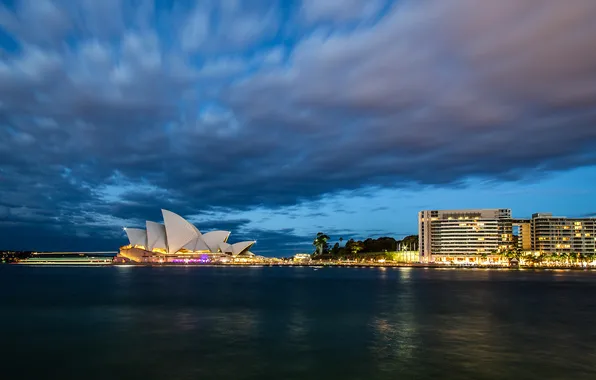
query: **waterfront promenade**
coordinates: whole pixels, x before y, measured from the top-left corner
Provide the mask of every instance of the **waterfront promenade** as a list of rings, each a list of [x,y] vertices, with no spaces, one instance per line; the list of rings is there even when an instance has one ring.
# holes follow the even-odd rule
[[[588,263],[573,262],[565,263],[557,262],[528,263],[523,261],[519,264],[511,264],[505,260],[496,261],[448,262],[440,261],[428,263],[421,263],[416,261],[376,259],[370,257],[359,260],[331,259],[308,259],[300,260],[289,258],[271,258],[262,256],[251,258],[231,258],[227,260],[210,260],[203,262],[198,262],[194,260],[188,260],[188,262],[121,262],[114,260],[114,252],[46,252],[44,253],[35,253],[30,257],[16,262],[15,264],[24,265],[82,266],[80,265],[99,266],[148,266],[153,267],[178,266],[249,267],[259,266],[278,267],[308,267],[316,269],[327,267],[369,268],[465,268],[504,269],[596,269],[596,262]]]
[[[388,262],[384,263],[348,262],[302,262],[283,261],[277,262],[260,262],[212,263],[115,263],[110,260],[99,259],[101,260],[36,260],[32,261],[26,260],[12,265],[25,265],[72,266],[110,266],[133,267],[298,267],[311,268],[315,270],[335,267],[342,268],[377,268],[381,269],[392,268],[451,269],[492,269],[501,270],[505,269],[516,270],[536,269],[551,270],[596,270],[596,265],[578,266],[552,265],[536,265],[532,266],[520,265],[489,265],[451,264],[451,265],[435,263],[402,263]]]

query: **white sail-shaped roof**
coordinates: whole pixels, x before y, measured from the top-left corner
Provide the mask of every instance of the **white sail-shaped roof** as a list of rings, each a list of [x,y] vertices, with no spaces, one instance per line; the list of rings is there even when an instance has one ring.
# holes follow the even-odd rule
[[[255,241],[245,241],[243,242],[239,242],[231,245],[233,255],[236,256],[246,251],[253,245],[257,242]]]
[[[132,228],[126,228],[124,229],[126,233],[130,243],[133,246],[141,246],[146,247],[147,245],[147,234],[145,230],[144,229]]]
[[[162,209],[168,245],[168,253],[175,253],[192,241],[200,237],[200,233],[196,227],[180,216],[168,210]]]
[[[222,253],[227,253],[231,254],[233,253],[232,249],[232,245],[225,242],[220,242],[218,245]]]
[[[162,224],[150,221],[146,221],[147,235],[147,250],[151,251],[154,249],[162,249],[167,250],[167,240],[165,226]]]
[[[223,243],[227,242],[228,236],[229,238],[230,232],[228,231],[213,231],[203,234],[202,238],[205,243],[209,248],[210,251],[214,253],[218,252],[219,247],[219,243]]]
[[[210,251],[210,249],[205,243],[202,238],[205,235],[199,236],[192,240],[183,247],[191,251]]]
[[[205,251],[212,251],[209,247],[205,242],[203,238],[204,236],[197,227],[190,223],[188,223],[192,228],[195,232],[197,236],[192,240],[185,244],[183,248],[187,249],[190,251],[196,252]]]

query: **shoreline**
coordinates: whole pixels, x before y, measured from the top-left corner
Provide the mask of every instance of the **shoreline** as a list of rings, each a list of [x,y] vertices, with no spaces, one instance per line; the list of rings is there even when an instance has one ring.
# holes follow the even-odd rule
[[[122,267],[246,267],[289,267],[293,268],[297,267],[318,269],[331,268],[377,268],[381,269],[394,268],[444,269],[482,269],[505,270],[569,270],[596,271],[596,267],[544,266],[517,266],[495,265],[453,265],[412,263],[385,263],[381,264],[373,263],[232,263],[225,264],[219,263],[207,263],[203,264],[195,263],[182,264],[178,263],[141,263],[81,262],[63,263],[65,262],[49,262],[45,263],[41,262],[16,262],[9,265],[36,266],[59,266],[70,267],[74,266],[93,267],[105,267],[109,266]]]

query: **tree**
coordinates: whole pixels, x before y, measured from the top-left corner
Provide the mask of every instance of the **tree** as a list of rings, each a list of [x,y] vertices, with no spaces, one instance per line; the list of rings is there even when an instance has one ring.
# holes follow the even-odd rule
[[[327,248],[327,241],[330,239],[329,236],[321,232],[319,232],[313,242],[313,244],[318,252],[319,255],[322,255],[323,253]]]
[[[540,265],[544,261],[544,257],[541,255],[530,255],[528,261],[533,265]]]
[[[573,265],[577,265],[577,264],[580,259],[580,254],[577,252],[571,252],[570,254],[569,252],[570,262]]]
[[[350,249],[352,254],[356,254],[364,249],[364,245],[361,241],[357,241],[352,244],[351,243]]]
[[[402,250],[406,251],[409,250],[413,251],[418,250],[418,235],[409,235],[400,241],[400,245],[402,249]]]
[[[513,260],[514,260],[518,262],[522,256],[522,254],[521,250],[517,249],[511,250],[513,249],[504,249],[506,250],[497,251],[501,256],[502,257],[508,259],[509,263],[511,264]]]
[[[340,249],[339,247],[339,243],[336,242],[331,250],[331,254],[333,255],[337,255],[339,253]]]
[[[596,261],[596,252],[592,252],[594,253],[589,253],[587,256],[587,260],[588,264],[592,263]]]

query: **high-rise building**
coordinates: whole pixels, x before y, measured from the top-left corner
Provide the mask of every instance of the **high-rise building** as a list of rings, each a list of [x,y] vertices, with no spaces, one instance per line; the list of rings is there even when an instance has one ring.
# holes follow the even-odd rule
[[[519,220],[514,220],[513,224],[518,230],[518,236],[516,248],[522,251],[532,251],[532,237],[531,222],[526,219],[521,219]]]
[[[495,251],[513,248],[513,237],[512,230],[513,222],[510,209],[476,209],[474,210],[428,210],[419,212],[419,258],[421,262],[433,262],[436,256],[453,256],[490,254]]]
[[[594,254],[596,249],[596,218],[570,218],[553,216],[552,213],[537,213],[532,215],[530,222],[531,230],[531,250],[535,252],[546,253],[571,253]]]

